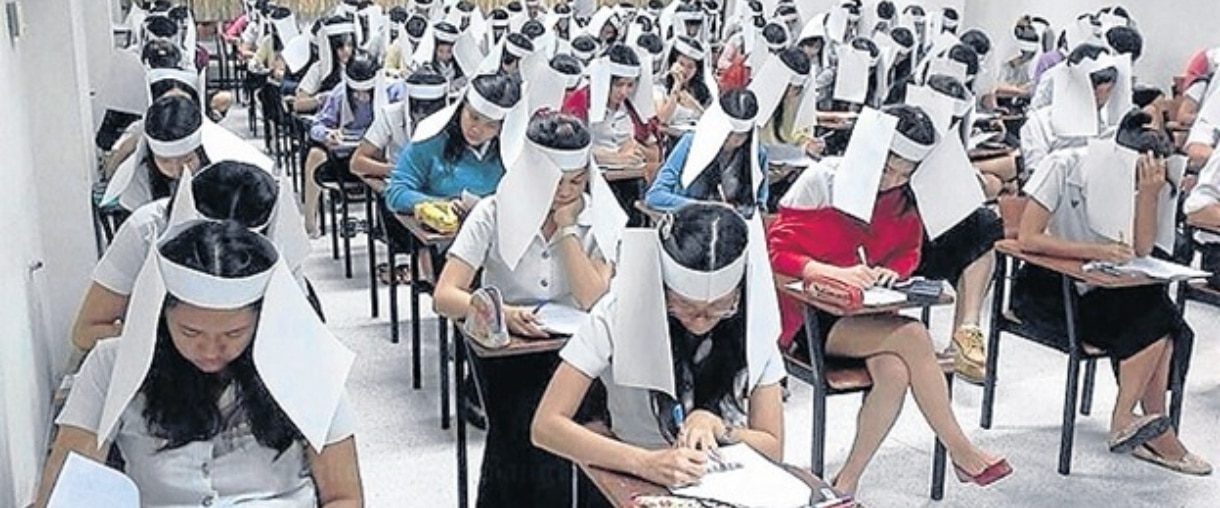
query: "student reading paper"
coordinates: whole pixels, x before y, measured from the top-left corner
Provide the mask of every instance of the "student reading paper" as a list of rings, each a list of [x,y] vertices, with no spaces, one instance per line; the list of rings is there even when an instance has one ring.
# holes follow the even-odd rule
[[[1045,159],[1024,188],[1031,199],[1020,222],[1019,242],[1023,251],[1076,259],[1121,263],[1152,252],[1156,237],[1158,199],[1166,183],[1164,158],[1170,150],[1167,140],[1146,127],[1152,118],[1136,109],[1124,117],[1115,136],[1105,139],[1113,151],[1127,152],[1131,167],[1109,164],[1099,166],[1105,173],[1085,175],[1087,147],[1064,150]],[[1193,333],[1171,301],[1163,284],[1113,289],[1073,286],[1078,293],[1076,324],[1082,341],[1104,349],[1117,361],[1118,393],[1110,419],[1109,450],[1118,453],[1127,453],[1178,472],[1201,475],[1211,473],[1211,465],[1186,450],[1167,418],[1165,400],[1176,337]],[[1024,321],[1041,325],[1063,337],[1063,295],[1059,274],[1026,263],[1018,273],[1013,284],[1012,309]],[[1134,201],[1134,233],[1127,238],[1109,238],[1098,232],[1088,215],[1089,201]],[[1109,195],[1086,195],[1085,180],[1110,177],[1125,182]]]
[[[866,109],[858,122],[841,164],[825,162],[807,169],[780,202],[779,216],[768,231],[771,260],[777,273],[806,280],[829,278],[863,289],[909,277],[919,262],[923,227],[909,181],[937,142],[933,124],[922,110],[908,105],[889,106],[881,113]],[[865,468],[897,417],[909,386],[930,426],[946,447],[960,479],[987,486],[1013,472],[1007,461],[975,446],[965,435],[954,417],[945,380],[936,360],[928,330],[919,321],[896,314],[877,314],[841,318],[818,310],[816,336],[823,340],[828,356],[845,357],[867,366],[874,384],[862,407],[855,441],[845,464],[831,480],[837,490],[854,493]],[[801,303],[781,296],[784,325],[780,346],[804,357],[806,334],[801,331]]]
[[[360,506],[362,496],[353,434],[354,418],[344,396],[344,385],[354,357],[316,317],[272,243],[236,222],[192,221],[170,230],[150,252],[135,284],[122,337],[100,342],[83,366],[57,422],[59,430],[43,475],[39,506],[43,506],[69,451],[103,461],[114,446],[125,460],[125,473],[137,483],[143,506],[224,505],[259,502],[302,507]]]
[[[777,329],[774,305],[759,305],[757,295],[774,291],[766,263],[756,263],[748,253],[749,226],[734,210],[721,204],[692,203],[668,215],[656,229],[628,229],[624,234],[618,274],[612,283],[612,293],[594,307],[591,318],[560,353],[562,361],[538,407],[532,427],[532,440],[540,447],[573,461],[629,473],[669,487],[698,480],[708,468],[708,455],[720,444],[744,442],[777,462],[782,456],[783,444],[781,387],[785,371],[773,337]],[[606,384],[612,438],[597,433],[572,419],[594,378],[600,378]]]

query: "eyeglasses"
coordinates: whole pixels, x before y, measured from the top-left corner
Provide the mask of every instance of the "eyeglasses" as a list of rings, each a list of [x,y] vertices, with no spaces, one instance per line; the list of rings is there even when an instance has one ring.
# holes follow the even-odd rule
[[[709,304],[699,305],[672,294],[667,296],[667,309],[669,314],[681,320],[688,321],[693,321],[701,319],[712,320],[720,320],[728,318],[736,314],[739,309],[740,297],[738,293],[734,293],[731,300],[720,300]]]

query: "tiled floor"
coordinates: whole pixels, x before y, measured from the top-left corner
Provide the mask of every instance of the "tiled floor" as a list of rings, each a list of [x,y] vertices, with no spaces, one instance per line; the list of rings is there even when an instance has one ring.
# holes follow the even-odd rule
[[[1151,506],[1220,507],[1220,480],[1178,475],[1125,456],[1108,453],[1104,443],[1115,386],[1107,364],[1099,367],[1094,414],[1078,418],[1072,475],[1065,477],[1055,473],[1066,367],[1065,356],[1024,341],[1004,339],[993,429],[983,431],[978,425],[982,389],[957,382],[953,393],[956,415],[970,437],[983,446],[1008,457],[1017,472],[1011,477],[986,489],[958,484],[950,472],[945,499],[938,503],[928,499],[932,435],[913,400],[909,400],[894,429],[863,478],[858,497],[870,507],[944,506],[949,507],[1105,506],[1114,508]],[[386,288],[381,289],[381,318],[370,319],[366,249],[363,235],[353,239],[354,279],[344,279],[341,261],[331,260],[329,237],[317,240],[304,270],[320,294],[332,330],[359,355],[348,386],[361,422],[357,436],[366,498],[370,507],[434,507],[456,505],[455,442],[453,430],[439,429],[436,320],[426,312],[424,331],[423,390],[410,388],[409,322],[402,322],[404,343],[390,344]],[[1220,311],[1192,303],[1185,313],[1198,334],[1188,384],[1182,426],[1183,440],[1199,455],[1220,464],[1220,370],[1214,369],[1220,359],[1217,340]],[[788,463],[809,464],[810,391],[795,382],[785,412],[785,456]],[[840,396],[828,400],[827,471],[834,471],[844,460],[854,432],[859,396]],[[951,310],[939,308],[933,317],[933,332],[939,345],[946,343]],[[482,448],[482,432],[471,433],[471,491],[473,495]],[[244,135],[244,113],[236,110],[226,123]],[[404,288],[400,304],[407,315],[407,292]]]

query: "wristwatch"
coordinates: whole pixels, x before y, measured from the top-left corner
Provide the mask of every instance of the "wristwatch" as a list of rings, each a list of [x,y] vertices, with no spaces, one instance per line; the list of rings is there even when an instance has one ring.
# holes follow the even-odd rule
[[[553,236],[551,242],[553,244],[557,244],[567,236],[572,236],[579,239],[580,230],[576,224],[564,226],[557,231]]]

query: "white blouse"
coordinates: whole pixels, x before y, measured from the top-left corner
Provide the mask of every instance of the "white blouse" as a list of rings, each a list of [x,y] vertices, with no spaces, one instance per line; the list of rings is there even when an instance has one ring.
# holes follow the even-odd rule
[[[113,442],[125,458],[125,474],[132,478],[140,490],[142,505],[146,507],[227,506],[246,504],[262,507],[316,507],[318,503],[306,453],[306,443],[295,442],[281,454],[258,443],[247,422],[239,418],[237,423],[209,440],[192,442],[174,449],[162,449],[167,441],[151,434],[143,414],[145,404],[143,394],[138,394],[121,416]],[[56,423],[96,433],[120,345],[117,339],[101,340],[84,363]],[[337,408],[327,439],[328,446],[354,435],[355,417],[344,397]]]

